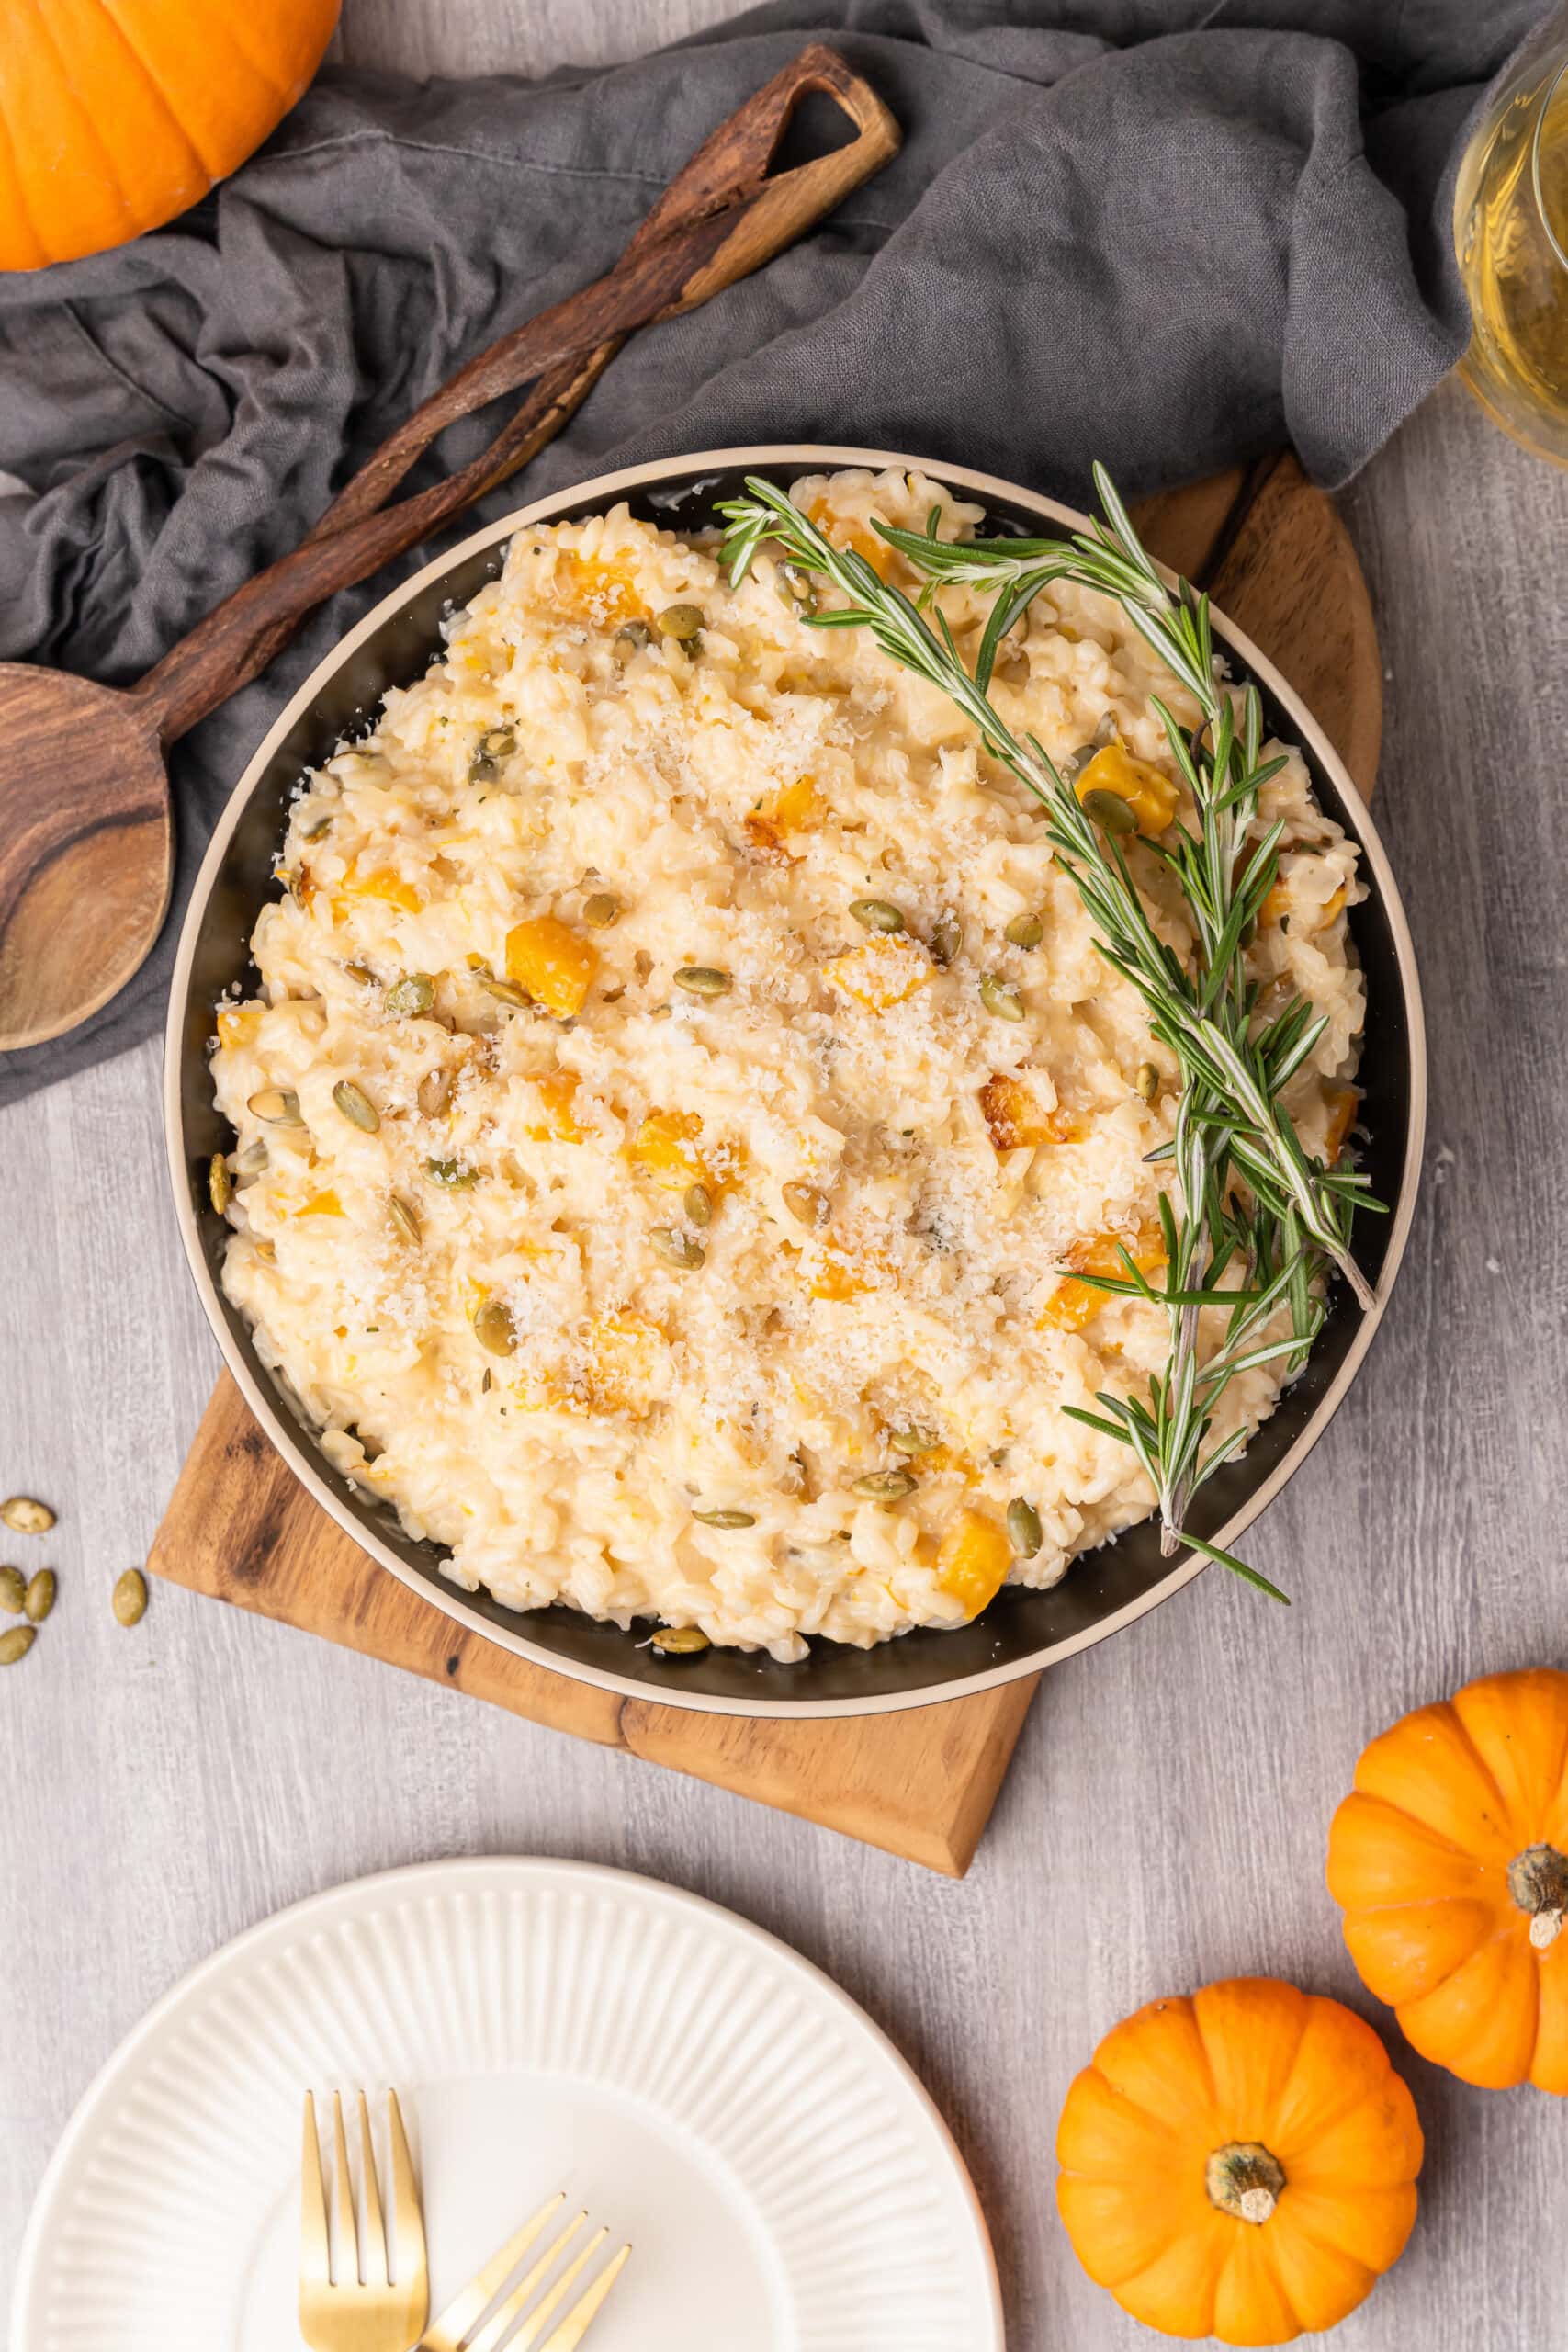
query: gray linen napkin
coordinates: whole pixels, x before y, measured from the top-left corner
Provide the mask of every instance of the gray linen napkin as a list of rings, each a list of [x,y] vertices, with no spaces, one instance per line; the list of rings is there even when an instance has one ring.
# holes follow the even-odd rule
[[[1133,493],[1292,442],[1324,483],[1349,477],[1456,360],[1468,327],[1447,232],[1453,157],[1479,93],[1542,11],[1542,0],[784,0],[696,40],[604,74],[415,85],[386,77],[328,72],[256,157],[188,216],[118,252],[0,282],[0,462],[24,487],[0,503],[0,659],[38,658],[113,684],[131,681],[221,595],[293,544],[368,450],[468,355],[608,266],[655,197],[704,136],[817,33],[835,40],[891,105],[906,133],[903,153],[809,240],[697,312],[637,338],[555,446],[459,527],[613,465],[705,446],[797,438],[858,442],[978,465],[1081,502],[1094,456]],[[120,998],[69,1038],[0,1058],[0,1102],[142,1039],[159,1022],[179,912],[214,817],[281,701],[355,616],[442,544],[438,540],[323,608],[269,671],[174,751],[179,845],[174,914],[151,961]],[[489,418],[453,428],[439,454],[458,465],[490,438]]]

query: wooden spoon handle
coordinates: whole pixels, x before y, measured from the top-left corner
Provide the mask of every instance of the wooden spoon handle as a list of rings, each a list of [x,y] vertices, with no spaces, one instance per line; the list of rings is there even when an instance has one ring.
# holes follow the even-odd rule
[[[248,582],[205,617],[131,691],[151,704],[162,741],[168,745],[259,673],[312,607],[412,546],[516,469],[559,430],[627,335],[645,325],[694,309],[781,252],[882,166],[901,143],[897,125],[875,94],[834,51],[814,43],[716,130],[671,182],[609,274],[503,337],[463,368],[384,442],[333,502],[301,546]],[[535,393],[479,458],[423,492],[387,507],[389,492],[445,427],[532,380]],[[770,179],[768,166],[794,109],[811,89],[830,94],[856,125],[857,136],[844,146]]]

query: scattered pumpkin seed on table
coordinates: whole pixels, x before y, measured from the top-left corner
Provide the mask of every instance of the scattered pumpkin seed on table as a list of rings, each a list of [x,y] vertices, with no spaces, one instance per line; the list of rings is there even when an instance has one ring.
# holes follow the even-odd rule
[[[122,1573],[114,1586],[111,1600],[114,1615],[122,1626],[130,1627],[138,1623],[145,1611],[148,1601],[148,1589],[144,1577],[140,1570],[131,1567]]]
[[[37,1637],[37,1628],[29,1624],[12,1628],[0,1634],[0,1666],[6,1666],[17,1662],[28,1653]]]
[[[35,1625],[42,1623],[51,1611],[56,1598],[57,1579],[53,1569],[43,1568],[37,1571],[28,1581],[22,1605],[27,1617]]]
[[[56,1524],[56,1515],[51,1508],[32,1497],[14,1496],[0,1502],[0,1521],[16,1532],[39,1535],[48,1532]]]
[[[28,1585],[20,1571],[13,1566],[0,1566],[0,1610],[14,1615],[23,1611]]]
[[[664,1656],[690,1656],[698,1654],[711,1646],[709,1637],[699,1627],[663,1627],[651,1637],[651,1646]]]

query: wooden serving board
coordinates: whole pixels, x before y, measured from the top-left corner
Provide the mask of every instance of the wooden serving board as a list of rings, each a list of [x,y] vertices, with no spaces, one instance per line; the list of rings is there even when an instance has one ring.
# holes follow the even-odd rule
[[[148,1564],[164,1577],[349,1646],[538,1722],[716,1783],[957,1877],[966,1871],[991,1810],[1039,1678],[1022,1678],[998,1690],[894,1714],[825,1722],[725,1717],[623,1698],[536,1667],[460,1626],[383,1570],[312,1501],[264,1435],[225,1373],[211,1397]],[[1288,455],[1145,502],[1135,515],[1153,552],[1213,592],[1216,603],[1278,665],[1324,727],[1364,791],[1374,778],[1382,723],[1382,674],[1367,587],[1337,514]]]

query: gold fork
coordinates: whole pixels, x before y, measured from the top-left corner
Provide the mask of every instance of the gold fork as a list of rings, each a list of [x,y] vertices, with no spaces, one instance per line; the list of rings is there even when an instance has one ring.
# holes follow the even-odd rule
[[[364,2225],[361,2243],[355,2225],[341,2096],[333,2094],[334,2208],[340,2278],[333,2278],[326,2197],[313,2097],[305,2097],[301,2176],[301,2239],[299,2316],[301,2333],[311,2352],[410,2352],[428,2316],[429,2298],[423,2218],[400,2111],[395,2091],[388,2090],[398,2278],[389,2278],[387,2242],[367,2101],[363,2090],[357,2095],[362,2155]]]
[[[421,2336],[414,2352],[496,2352],[505,2339],[505,2352],[571,2352],[580,2345],[632,2251],[623,2244],[563,2315],[545,2343],[537,2345],[540,2335],[610,2233],[602,2226],[578,2251],[557,2279],[534,2301],[553,2267],[589,2218],[579,2212],[553,2239],[478,2333],[473,2332],[494,2298],[506,2287],[523,2256],[558,2215],[566,2200],[564,2191],[546,2202],[499,2251]],[[527,2310],[514,2334],[509,2332]]]

